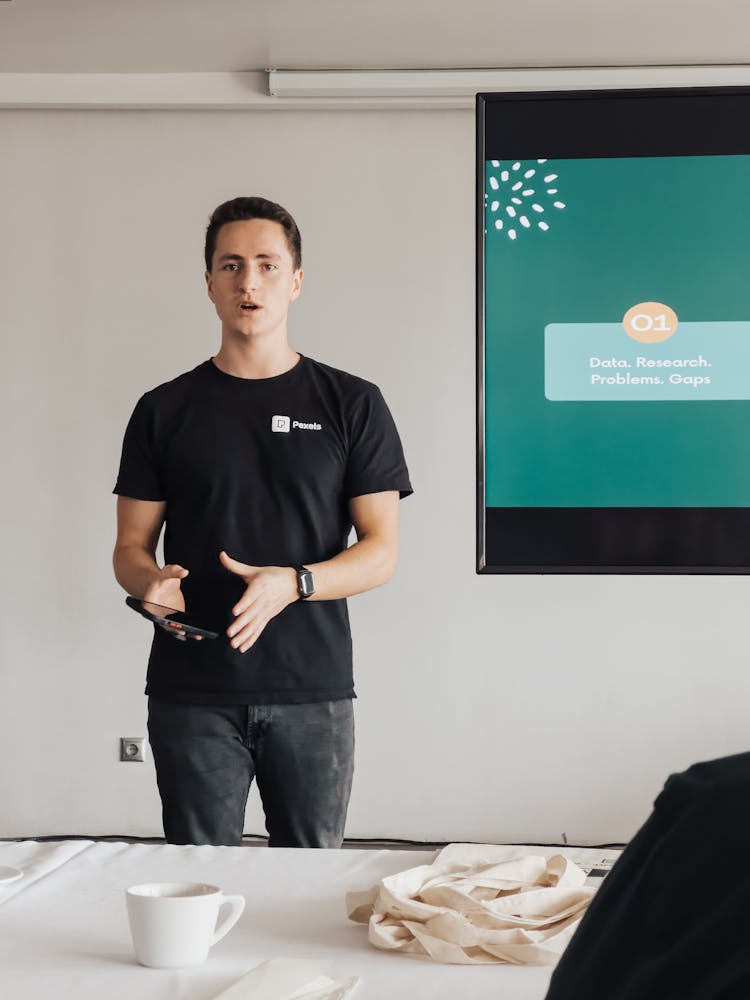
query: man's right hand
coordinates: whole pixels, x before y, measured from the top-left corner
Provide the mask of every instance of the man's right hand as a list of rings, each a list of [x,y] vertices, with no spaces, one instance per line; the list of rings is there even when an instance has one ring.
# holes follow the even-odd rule
[[[116,579],[127,593],[144,601],[172,608],[183,613],[186,608],[180,584],[190,571],[178,564],[169,564],[160,569],[155,557],[158,539],[166,517],[167,501],[147,501],[118,495],[117,506],[118,528],[113,560]],[[177,638],[186,639],[186,632],[176,624],[162,627]]]
[[[153,603],[184,612],[186,608],[184,596],[181,590],[181,582],[190,571],[178,564],[169,564],[160,570],[159,577],[150,584],[143,598],[144,601]],[[171,625],[160,625],[165,631],[179,639],[192,638],[200,640],[202,636],[189,635],[179,628],[179,622]]]
[[[169,564],[159,571],[159,577],[150,584],[144,596],[143,600],[169,607],[184,612],[186,607],[184,597],[181,590],[180,581],[188,575],[189,571],[178,564]]]

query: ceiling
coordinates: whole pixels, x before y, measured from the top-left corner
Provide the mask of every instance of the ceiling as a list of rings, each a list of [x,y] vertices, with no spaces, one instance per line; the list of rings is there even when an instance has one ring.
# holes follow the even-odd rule
[[[744,64],[750,57],[750,4],[745,0],[9,0],[0,0],[0,73],[82,73],[229,72],[266,69],[381,68],[477,68],[651,65]]]

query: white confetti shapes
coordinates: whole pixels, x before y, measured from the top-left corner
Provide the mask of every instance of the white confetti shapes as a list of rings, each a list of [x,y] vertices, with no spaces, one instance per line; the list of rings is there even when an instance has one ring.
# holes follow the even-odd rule
[[[491,199],[488,210],[495,216],[493,220],[495,230],[505,235],[512,241],[516,241],[522,232],[548,232],[554,217],[567,208],[567,203],[554,196],[559,196],[559,188],[551,185],[560,180],[553,164],[544,171],[538,167],[549,162],[546,158],[530,161],[511,161],[491,160],[487,177]],[[485,193],[485,204],[489,198]],[[503,212],[507,219],[503,220]]]

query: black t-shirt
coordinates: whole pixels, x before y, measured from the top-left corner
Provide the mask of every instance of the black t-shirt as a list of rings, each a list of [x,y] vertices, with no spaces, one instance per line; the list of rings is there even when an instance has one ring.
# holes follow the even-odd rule
[[[223,372],[210,360],[141,396],[126,428],[115,493],[137,499],[166,502],[164,562],[181,564],[191,572],[181,583],[187,611],[196,622],[211,625],[220,633],[216,640],[178,641],[155,625],[145,693],[169,700],[204,704],[303,703],[353,697],[351,641],[346,600],[295,601],[269,622],[255,644],[244,654],[232,648],[225,630],[234,619],[231,609],[247,587],[242,578],[221,566],[219,551],[250,565],[294,566],[326,561],[346,548],[351,527],[347,501],[359,495],[398,489],[402,498],[412,492],[398,432],[379,389],[371,383],[303,356],[290,371],[268,379],[243,379]]]

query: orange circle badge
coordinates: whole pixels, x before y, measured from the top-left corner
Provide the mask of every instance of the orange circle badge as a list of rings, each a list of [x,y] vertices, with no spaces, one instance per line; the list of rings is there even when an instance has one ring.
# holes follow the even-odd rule
[[[643,302],[632,307],[626,312],[622,322],[626,333],[634,340],[645,343],[656,343],[667,339],[675,333],[678,325],[678,319],[676,313],[668,306],[662,303],[654,302]]]

